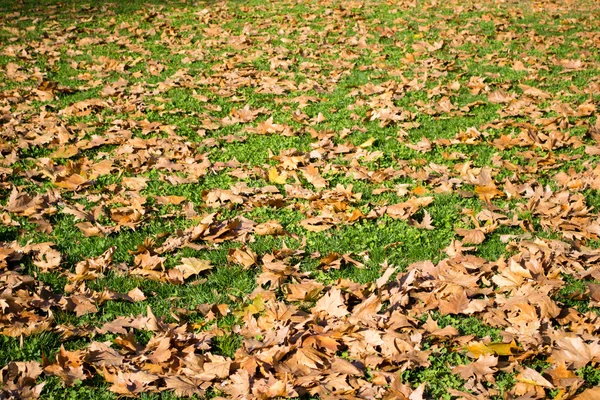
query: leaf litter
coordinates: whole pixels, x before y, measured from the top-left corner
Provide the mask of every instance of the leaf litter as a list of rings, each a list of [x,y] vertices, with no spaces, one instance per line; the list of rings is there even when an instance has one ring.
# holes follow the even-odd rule
[[[302,2],[303,15],[260,17],[271,5],[232,5],[226,2],[192,6],[140,6],[129,19],[117,19],[112,5],[65,6],[78,25],[65,25],[56,6],[44,11],[48,18],[36,19],[17,9],[1,16],[3,41],[0,89],[0,176],[2,233],[0,245],[0,335],[21,339],[44,332],[58,333],[63,343],[79,337],[86,345],[33,360],[9,360],[0,370],[2,398],[36,399],[42,395],[47,376],[55,376],[67,387],[100,375],[114,394],[129,397],[172,390],[177,396],[210,395],[237,399],[287,397],[417,399],[430,397],[433,382],[410,382],[406,373],[429,368],[440,353],[458,353],[465,361],[449,369],[463,383],[446,391],[451,398],[597,398],[599,390],[580,376],[579,369],[600,365],[599,313],[600,219],[589,194],[600,189],[599,146],[600,137],[598,59],[589,49],[598,45],[598,7],[594,4],[543,2],[432,3],[419,9],[409,1],[389,2],[381,9],[393,16],[391,24],[373,17],[374,2]],[[431,235],[443,226],[434,209],[443,194],[469,200],[472,207],[455,210],[462,218],[436,260],[423,259],[401,267],[382,262],[376,279],[363,284],[342,276],[323,280],[331,271],[373,268],[368,251],[319,253],[306,238],[360,225],[398,221]],[[197,305],[203,321],[188,320],[189,310],[172,310],[172,318],[156,315],[148,305],[145,314],[93,320],[107,302],[143,303],[152,295],[136,287],[124,293],[93,289],[107,274],[177,285],[204,285],[216,266],[205,255],[226,245],[226,262],[257,273],[251,294],[226,293],[232,302]],[[147,239],[135,248],[104,247],[100,255],[73,259],[56,233],[65,217],[82,237],[110,240],[129,231],[142,232],[155,220],[185,220],[187,225]],[[428,117],[438,122],[469,117],[483,108],[493,111],[490,119],[448,135],[425,135],[419,128]],[[259,164],[227,157],[237,145],[276,136],[282,145],[268,147],[267,163]],[[464,333],[451,324],[442,326],[432,316],[474,318],[498,332],[498,338]],[[187,187],[217,176],[227,183],[192,194],[154,194],[153,187]],[[326,103],[337,90],[347,90],[349,128],[330,123],[339,106]],[[563,54],[564,35],[544,35],[520,21],[530,15],[560,34],[574,30],[571,53]],[[492,38],[501,43],[516,42],[524,54],[493,50],[482,57],[474,47]],[[483,257],[478,248],[497,235],[506,248],[500,257]],[[264,207],[299,214],[297,222],[259,218]],[[75,325],[56,321],[57,312],[90,317],[92,322]],[[281,247],[265,251],[251,248],[260,236],[280,240]],[[217,350],[219,338],[236,336],[241,342],[227,355]],[[470,71],[463,60],[505,68],[502,73]],[[174,93],[182,90],[201,106],[179,109]],[[53,69],[70,68],[77,80],[56,82]],[[89,47],[119,45],[118,55],[96,55]],[[61,290],[44,281],[43,274],[55,274],[66,280]],[[156,43],[169,46],[164,60],[147,48]],[[584,291],[563,295],[573,280],[586,283]],[[514,385],[502,389],[496,381],[508,373],[514,377]],[[347,86],[349,77],[368,72],[369,80]],[[171,123],[171,115],[185,115],[191,126]],[[128,252],[131,262],[114,262],[117,250]],[[477,158],[482,148],[493,151],[486,163]],[[391,255],[402,242],[388,242],[383,248]],[[297,11],[292,3],[281,2],[271,7]],[[262,96],[274,104],[258,105],[251,97]],[[32,22],[31,29],[19,30],[15,22]],[[176,22],[191,13],[195,25]],[[235,22],[241,11],[254,22]],[[235,323],[223,327],[217,322],[233,316]],[[389,141],[406,152],[389,151]],[[316,259],[316,271],[302,267]],[[306,145],[286,145],[301,137]],[[588,302],[588,307],[575,307],[573,301]],[[179,56],[177,70],[168,57]],[[186,250],[199,255],[178,257]]]

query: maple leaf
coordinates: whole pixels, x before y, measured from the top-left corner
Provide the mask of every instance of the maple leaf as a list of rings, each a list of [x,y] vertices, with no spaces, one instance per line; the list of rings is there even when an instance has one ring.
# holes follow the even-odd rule
[[[596,387],[597,388],[590,388],[585,390],[574,398],[574,400],[594,400],[599,398],[600,394],[600,388]]]
[[[126,188],[130,190],[133,190],[138,191],[144,189],[147,185],[148,178],[142,177],[127,177],[122,179],[122,185]]]
[[[86,314],[99,312],[97,306],[94,300],[88,296],[84,295],[76,294],[71,296],[63,298],[60,302],[66,310],[74,312],[79,317]]]
[[[568,59],[558,60],[558,65],[562,66],[563,68],[570,69],[578,69],[582,68],[583,64],[582,60],[577,59],[577,60]]]
[[[72,282],[97,279],[102,272],[111,264],[116,247],[111,247],[100,256],[84,260],[78,263],[75,267],[75,274],[69,274],[68,279]]]
[[[165,384],[167,389],[172,389],[176,396],[189,397],[197,395],[203,396],[206,391],[200,387],[205,381],[195,380],[185,376],[169,376],[164,378]]]
[[[158,204],[165,205],[171,204],[174,205],[178,205],[187,200],[188,199],[184,196],[176,196],[173,195],[169,196],[157,196],[155,197]]]
[[[116,374],[111,374],[105,369],[103,369],[103,375],[107,382],[112,384],[109,388],[110,391],[127,396],[137,395],[147,390],[149,384],[154,383],[159,377],[153,374],[144,371],[128,372],[124,372],[116,369]]]
[[[504,196],[503,192],[497,189],[498,188],[494,185],[489,185],[485,186],[476,186],[475,189],[475,193],[478,194],[479,198],[484,201],[488,202],[492,199],[499,196]]]
[[[431,141],[425,137],[422,137],[422,138],[419,142],[415,144],[408,143],[405,145],[413,150],[418,151],[424,153],[431,151],[433,147],[433,145]]]
[[[287,180],[288,175],[284,170],[284,172],[280,174],[277,169],[277,168],[274,167],[269,169],[268,174],[269,182],[280,184],[285,184]]]
[[[203,368],[205,372],[212,375],[216,378],[224,379],[230,376],[230,371],[232,364],[231,360],[229,360],[224,357],[216,355],[208,354],[209,361],[204,363]]]
[[[360,321],[361,324],[366,326],[375,327],[377,324],[377,322],[380,318],[379,312],[381,308],[382,302],[380,296],[373,294],[364,301],[353,309],[351,314],[350,321]]]
[[[273,255],[265,255],[263,258],[263,271],[257,278],[257,282],[260,286],[266,283],[270,283],[270,288],[272,289],[282,285],[288,277],[295,276],[299,277],[303,275],[298,272],[297,266],[291,266],[281,261],[276,260]]]
[[[0,381],[2,384],[0,391],[0,398],[13,399],[25,399],[27,400],[39,398],[42,391],[45,385],[45,381],[37,384],[37,379],[43,371],[40,365],[37,361],[29,361],[27,362],[10,362],[0,370]]]
[[[583,380],[577,376],[574,372],[568,369],[564,363],[557,363],[555,367],[551,369],[546,371],[546,372],[554,386],[561,387],[574,387],[576,390],[582,383],[583,385]]]
[[[327,180],[321,176],[317,168],[311,165],[306,167],[302,172],[307,181],[313,185],[316,189],[324,188],[328,186]]]
[[[340,318],[345,316],[349,314],[344,301],[342,294],[340,290],[336,288],[331,288],[325,295],[319,299],[311,311],[316,312],[324,312],[332,317],[336,317]]]
[[[228,261],[242,265],[244,268],[248,268],[253,265],[257,263],[258,258],[257,254],[250,249],[246,248],[240,249],[237,248],[233,249],[229,249],[227,257]]]
[[[539,386],[551,389],[555,387],[538,372],[530,368],[526,367],[516,376],[516,380],[519,382],[528,384],[536,386]]]
[[[244,399],[250,397],[250,375],[247,370],[242,368],[237,370],[235,374],[231,375],[227,381],[223,384],[223,390],[228,394],[234,399]]]
[[[460,288],[455,288],[449,296],[443,299],[439,299],[439,310],[442,315],[449,314],[460,314],[464,312],[469,306],[469,301],[467,297],[464,289]]]
[[[82,357],[83,353],[78,351],[66,351],[62,345],[59,352],[56,356],[56,362],[52,364],[45,364],[44,371],[46,374],[60,377],[66,386],[73,386],[77,381],[84,381],[88,376],[85,372],[83,366]]]
[[[344,359],[336,357],[331,364],[331,371],[334,373],[338,373],[346,375],[357,376],[364,376],[364,372],[355,365],[348,361]]]
[[[282,235],[286,232],[279,222],[275,220],[272,220],[261,224],[257,224],[254,228],[254,232],[260,236],[271,235],[273,236]]]
[[[41,271],[46,272],[56,268],[60,265],[61,259],[61,254],[56,250],[52,249],[48,246],[44,245],[40,245],[40,252],[36,256],[33,262]]]
[[[408,400],[423,400],[424,398],[424,392],[426,384],[426,382],[423,382],[409,395]]]
[[[463,243],[468,244],[478,244],[482,243],[485,239],[485,234],[482,229],[478,228],[472,229],[465,229],[459,228],[455,230],[458,235],[463,236]]]
[[[237,316],[242,317],[246,315],[247,314],[256,314],[261,312],[265,310],[265,302],[261,295],[256,295],[250,304],[243,308],[244,309],[240,312],[234,312],[233,314]]]
[[[433,202],[433,197],[414,197],[405,202],[392,205],[387,207],[386,213],[391,217],[395,219],[407,219],[418,211],[421,207],[425,207]]]
[[[503,356],[512,355],[521,349],[514,342],[508,343],[492,343],[474,342],[466,346],[466,350],[468,350],[468,354],[472,357],[477,358],[483,355],[494,355]]]
[[[76,146],[64,146],[57,149],[48,156],[51,158],[70,158],[78,154],[79,150]]]
[[[78,223],[74,225],[87,237],[103,237],[104,233],[100,227],[96,226],[89,222],[81,222],[83,223]]]
[[[426,211],[425,209],[423,218],[421,222],[417,222],[413,220],[409,221],[411,225],[421,229],[432,230],[436,228],[432,224],[432,218],[430,214],[427,210]]]
[[[323,288],[323,285],[317,282],[311,280],[307,280],[296,284],[291,283],[286,285],[287,294],[286,298],[290,301],[313,301],[317,299]]]
[[[142,301],[146,300],[146,296],[144,294],[140,289],[136,287],[128,292],[127,291],[127,296],[131,301],[136,302]]]
[[[196,275],[203,271],[212,269],[213,267],[209,260],[202,260],[195,258],[182,258],[181,261],[182,263],[174,267],[175,269],[179,271],[183,274],[183,278],[186,279],[193,275]]]
[[[266,120],[259,123],[256,128],[247,128],[246,131],[250,132],[263,135],[267,134],[280,133],[283,135],[290,135],[289,131],[290,127],[281,124],[277,124],[273,122],[273,115]]]
[[[487,379],[493,375],[496,371],[495,367],[497,366],[498,362],[498,357],[491,355],[485,355],[481,354],[477,359],[477,360],[466,365],[462,365],[456,366],[452,368],[452,374],[458,374],[465,380],[473,376],[480,380]]]
[[[320,216],[318,217],[308,218],[301,221],[299,224],[307,230],[313,232],[319,232],[330,229],[333,226],[332,219],[327,217]]]
[[[510,103],[513,99],[514,101],[515,96],[504,91],[500,90],[493,92],[488,95],[488,100],[489,102],[498,104],[499,103]]]
[[[7,267],[8,263],[11,262],[18,261],[22,256],[22,254],[18,253],[15,249],[4,247],[0,247],[0,267],[4,267],[3,268]]]
[[[552,97],[552,95],[547,92],[541,90],[537,88],[533,87],[523,84],[519,84],[519,87],[523,90],[524,94],[543,99],[547,99]]]
[[[119,366],[123,365],[125,358],[119,352],[112,348],[110,342],[92,342],[87,349],[87,353],[85,356],[84,360],[89,363],[99,366],[103,367],[112,366]]]
[[[551,359],[555,362],[570,365],[574,368],[578,369],[583,367],[593,360],[600,361],[600,343],[597,341],[587,344],[581,337],[564,337],[556,340],[554,349],[551,355]]]
[[[381,288],[385,285],[386,285],[391,276],[396,272],[397,268],[397,267],[392,266],[388,266],[388,264],[386,260],[382,265],[381,265],[384,270],[383,274],[375,281],[377,288]]]
[[[147,359],[156,364],[164,363],[170,359],[172,355],[171,346],[171,342],[170,338],[163,336],[153,336],[147,345],[147,349],[153,349],[151,354],[150,354]]]

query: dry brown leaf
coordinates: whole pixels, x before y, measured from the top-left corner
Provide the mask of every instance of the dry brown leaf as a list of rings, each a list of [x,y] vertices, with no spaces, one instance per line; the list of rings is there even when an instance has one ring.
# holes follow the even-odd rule
[[[248,248],[244,248],[240,249],[236,248],[237,249],[229,249],[227,257],[228,261],[234,263],[242,265],[244,268],[248,268],[253,265],[257,264],[258,257],[255,252]]]
[[[349,313],[345,305],[344,300],[342,294],[340,290],[336,288],[332,288],[316,303],[314,309],[313,307],[313,312],[324,312],[332,317],[344,317]]]
[[[276,236],[286,234],[284,229],[279,222],[275,220],[270,221],[254,226],[254,232],[258,235],[262,236],[269,235]]]
[[[580,394],[575,397],[574,396],[574,400],[596,400],[600,398],[600,388],[596,387],[597,388],[590,388],[585,390]]]
[[[203,260],[195,258],[181,258],[181,263],[173,268],[179,271],[183,274],[183,278],[186,279],[193,275],[196,275],[203,271],[212,269],[213,267],[209,260]]]
[[[463,243],[468,244],[478,244],[482,243],[485,239],[485,234],[482,229],[478,228],[472,229],[463,229],[459,228],[455,230],[457,234],[463,237]]]

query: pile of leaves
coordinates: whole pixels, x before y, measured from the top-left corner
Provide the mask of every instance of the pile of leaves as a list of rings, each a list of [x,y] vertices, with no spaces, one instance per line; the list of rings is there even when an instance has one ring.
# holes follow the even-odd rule
[[[458,398],[596,399],[600,397],[600,196],[600,117],[600,53],[600,7],[594,2],[519,1],[449,2],[293,1],[257,2],[89,4],[48,2],[43,5],[0,5],[0,339],[0,398],[31,399],[104,386],[117,397],[169,391],[182,397],[387,399]]]

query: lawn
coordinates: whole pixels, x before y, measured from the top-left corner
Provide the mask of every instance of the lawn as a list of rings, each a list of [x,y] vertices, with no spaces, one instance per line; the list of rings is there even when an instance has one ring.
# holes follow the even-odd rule
[[[0,0],[0,399],[234,398],[369,399],[600,399],[600,117],[600,3],[595,1],[517,0],[265,1],[150,1]]]

